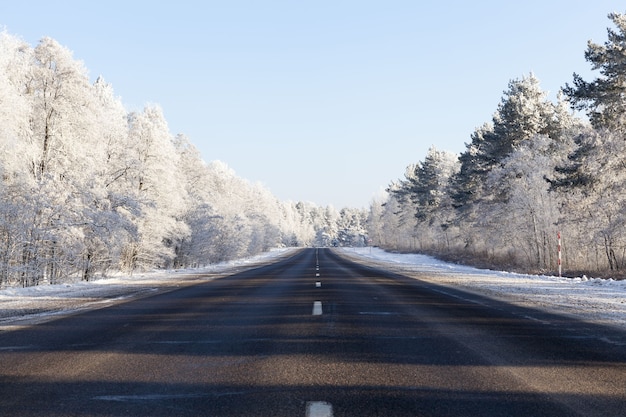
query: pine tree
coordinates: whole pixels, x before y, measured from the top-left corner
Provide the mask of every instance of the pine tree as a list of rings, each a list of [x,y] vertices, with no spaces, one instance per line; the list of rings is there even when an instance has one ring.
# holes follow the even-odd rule
[[[406,196],[414,205],[414,214],[418,221],[423,222],[432,223],[437,213],[441,207],[443,199],[446,195],[450,177],[458,171],[458,156],[452,153],[438,150],[433,146],[429,149],[424,161],[413,166],[411,173],[406,176],[403,182],[403,187],[395,192],[400,195]]]
[[[471,142],[466,144],[466,151],[460,154],[459,158],[460,166],[459,171],[453,175],[450,181],[453,205],[460,213],[467,214],[475,203],[477,203],[481,194],[481,189],[484,179],[490,168],[484,164],[485,159],[483,156],[486,145],[486,137],[493,134],[493,126],[487,123],[475,130],[471,137]]]
[[[585,59],[592,64],[592,70],[599,70],[601,76],[590,82],[583,80],[581,76],[574,73],[573,85],[566,84],[564,91],[576,110],[586,110],[592,125],[597,128],[605,128],[622,131],[626,130],[626,14],[610,13],[608,17],[618,30],[608,29],[608,39],[603,46],[589,41],[585,55]]]
[[[453,195],[455,206],[462,209],[461,213],[467,214],[472,204],[478,203],[485,197],[492,198],[492,193],[484,188],[486,181],[487,175],[524,142],[539,134],[549,135],[561,130],[558,125],[559,121],[555,116],[555,106],[546,98],[547,94],[540,88],[538,79],[532,74],[519,80],[512,80],[499,105],[491,124],[485,124],[474,132],[471,143],[466,145],[467,149],[460,157],[461,167],[459,173],[453,178]]]

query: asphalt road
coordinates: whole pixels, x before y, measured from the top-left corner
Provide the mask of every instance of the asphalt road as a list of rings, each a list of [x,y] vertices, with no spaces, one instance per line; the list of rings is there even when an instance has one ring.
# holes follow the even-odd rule
[[[344,260],[328,249],[306,249],[285,260],[220,279],[46,322],[24,329],[0,333],[0,416],[320,416],[626,416],[626,334],[620,331],[439,286]]]

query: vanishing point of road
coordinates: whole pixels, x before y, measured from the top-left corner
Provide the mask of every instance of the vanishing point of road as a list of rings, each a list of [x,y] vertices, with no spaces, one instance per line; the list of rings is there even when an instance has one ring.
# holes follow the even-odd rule
[[[364,265],[342,258],[330,249],[304,249],[277,262],[213,280],[62,317],[19,329],[0,332],[0,416],[306,416],[311,417],[366,416],[626,416],[626,332],[539,310],[522,307]]]

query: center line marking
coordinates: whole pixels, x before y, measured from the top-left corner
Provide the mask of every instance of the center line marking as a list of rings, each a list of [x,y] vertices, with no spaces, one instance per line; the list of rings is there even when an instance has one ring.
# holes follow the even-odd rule
[[[321,301],[315,301],[313,307],[312,315],[322,315],[322,305]]]
[[[332,405],[327,402],[316,401],[314,402],[307,402],[306,413],[306,417],[333,417]]]
[[[316,287],[319,288],[321,287],[321,282],[319,281],[316,282]]]

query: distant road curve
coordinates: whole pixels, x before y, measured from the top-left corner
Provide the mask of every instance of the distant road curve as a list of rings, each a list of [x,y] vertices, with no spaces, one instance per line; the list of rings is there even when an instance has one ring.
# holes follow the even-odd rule
[[[305,249],[277,262],[216,279],[11,331],[0,331],[0,415],[17,416],[432,416],[626,416],[626,333],[440,286],[344,259],[330,249]]]

